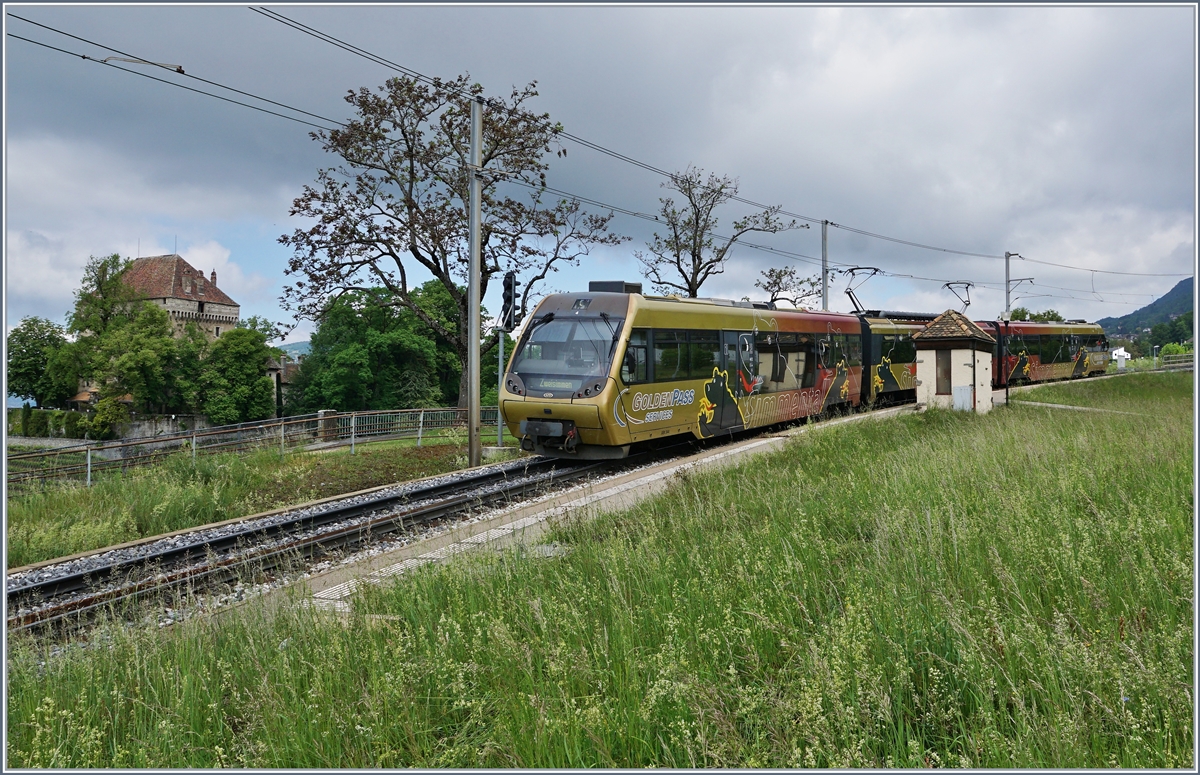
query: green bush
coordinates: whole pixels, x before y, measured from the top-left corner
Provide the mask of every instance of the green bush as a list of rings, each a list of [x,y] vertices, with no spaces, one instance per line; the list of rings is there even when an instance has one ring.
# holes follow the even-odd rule
[[[50,412],[43,410],[31,410],[29,419],[25,426],[25,435],[31,437],[47,437],[49,434],[49,422]]]
[[[23,428],[21,422],[21,409],[9,409],[7,414],[8,426],[8,434],[11,436],[22,435]]]
[[[63,428],[63,419],[65,412],[61,410],[48,410],[48,428],[50,437],[61,437]]]
[[[115,398],[105,398],[97,402],[94,410],[83,425],[90,438],[98,440],[104,440],[116,438],[123,426],[127,424],[129,419],[128,409]]]
[[[26,436],[30,435],[30,422],[33,410],[29,403],[26,401],[20,410],[21,430],[21,434]]]
[[[65,438],[78,439],[83,439],[85,429],[81,421],[83,418],[80,413],[73,411],[64,412],[63,423],[63,435]]]

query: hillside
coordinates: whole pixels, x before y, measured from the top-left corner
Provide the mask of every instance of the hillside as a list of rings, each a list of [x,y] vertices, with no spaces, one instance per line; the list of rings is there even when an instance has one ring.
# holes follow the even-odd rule
[[[310,350],[310,342],[306,341],[277,346],[282,350],[288,354],[289,358],[296,358],[307,355]]]
[[[1120,318],[1105,318],[1096,322],[1109,334],[1138,332],[1159,323],[1169,322],[1174,315],[1182,314],[1193,309],[1194,277],[1182,280],[1166,294],[1152,303]]]

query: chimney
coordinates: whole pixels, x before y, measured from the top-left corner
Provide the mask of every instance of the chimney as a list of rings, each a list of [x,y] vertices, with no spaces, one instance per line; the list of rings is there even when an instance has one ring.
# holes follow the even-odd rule
[[[214,268],[211,273],[210,280],[211,284],[215,287],[217,283],[217,278],[216,273]]]

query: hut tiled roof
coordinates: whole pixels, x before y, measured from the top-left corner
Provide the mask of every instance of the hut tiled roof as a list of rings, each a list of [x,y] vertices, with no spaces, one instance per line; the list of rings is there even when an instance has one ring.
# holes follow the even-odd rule
[[[146,298],[174,298],[209,302],[234,306],[240,306],[207,278],[177,254],[137,258],[129,267],[123,277],[124,283]],[[186,277],[189,281],[185,284]]]
[[[932,340],[955,339],[972,339],[990,344],[994,344],[996,340],[964,315],[954,310],[947,310],[936,318],[923,330],[913,335],[912,339],[928,342]]]

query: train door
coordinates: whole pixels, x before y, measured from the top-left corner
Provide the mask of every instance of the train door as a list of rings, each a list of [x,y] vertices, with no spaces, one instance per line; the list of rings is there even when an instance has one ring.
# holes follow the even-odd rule
[[[755,335],[751,332],[742,332],[722,331],[724,366],[728,372],[733,394],[739,398],[760,391],[763,380],[758,374],[759,364]]]
[[[701,421],[701,435],[709,436],[718,431],[736,431],[745,427],[745,421],[737,400],[744,394],[740,388],[739,348],[742,333],[733,331],[720,331],[720,373],[704,385],[705,406],[711,407],[712,417],[709,421],[702,414]],[[749,335],[752,343],[753,336]]]

